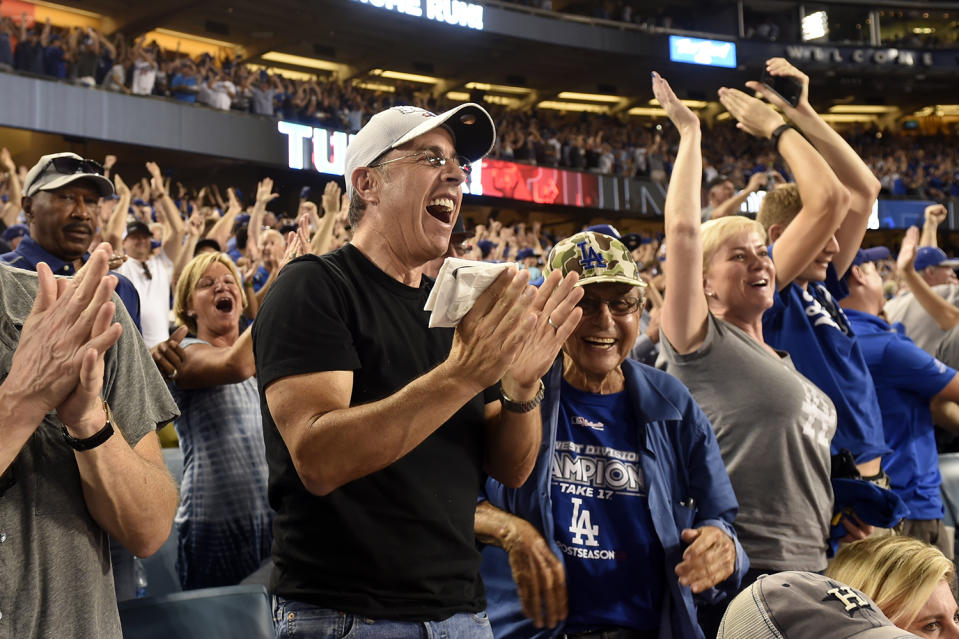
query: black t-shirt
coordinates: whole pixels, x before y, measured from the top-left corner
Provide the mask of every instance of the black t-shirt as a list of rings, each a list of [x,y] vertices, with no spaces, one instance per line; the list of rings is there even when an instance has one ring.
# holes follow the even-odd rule
[[[272,382],[287,376],[321,371],[352,370],[354,375],[351,406],[385,398],[447,359],[454,329],[428,329],[428,314],[423,308],[433,282],[425,276],[419,288],[405,286],[381,271],[351,244],[324,256],[305,256],[290,263],[278,276],[254,322],[253,336],[268,464],[270,503],[277,512],[274,527],[272,592],[282,596],[374,618],[406,620],[440,620],[462,611],[476,612],[486,607],[473,528],[475,504],[480,485],[484,443],[484,395],[478,395],[405,457],[385,469],[346,484],[323,498],[312,495],[303,486],[267,407],[264,389]]]

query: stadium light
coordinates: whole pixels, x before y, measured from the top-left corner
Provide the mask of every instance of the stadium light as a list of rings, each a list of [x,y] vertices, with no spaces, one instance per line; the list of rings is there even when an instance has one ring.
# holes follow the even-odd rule
[[[275,62],[297,66],[324,70],[331,71],[335,71],[341,68],[341,64],[325,60],[296,55],[288,54],[275,51],[271,51],[262,55],[261,59],[268,61]]]
[[[395,86],[381,83],[361,81],[362,80],[354,80],[353,83],[354,87],[366,90],[391,93],[395,93],[396,89]]]
[[[893,113],[899,111],[898,107],[892,106],[866,105],[851,105],[834,105],[828,110],[832,113],[847,113],[870,114],[884,114]]]
[[[807,15],[802,18],[802,37],[803,41],[809,41],[824,37],[829,33],[828,24],[828,17],[826,11],[822,10]]]
[[[691,109],[700,109],[705,108],[709,104],[707,101],[693,100],[680,100],[680,102],[686,106]],[[652,106],[661,106],[657,99],[654,98],[648,101],[648,104]]]
[[[435,77],[381,69],[376,69],[370,70],[369,75],[378,76],[384,78],[426,84],[436,84],[440,82],[440,79]]]
[[[466,89],[490,92],[523,95],[527,95],[531,93],[531,89],[506,85],[502,85],[477,82],[469,82],[464,85]]]
[[[579,100],[600,102],[613,103],[618,103],[623,99],[617,96],[598,94],[571,92],[564,91],[559,93],[557,97],[560,99],[569,100]]]
[[[876,115],[863,114],[841,113],[826,113],[821,116],[824,121],[832,123],[841,123],[874,122],[876,118]]]
[[[609,107],[601,105],[595,104],[572,102],[546,101],[542,101],[537,104],[537,108],[563,111],[584,112],[588,112],[604,114],[609,113]]]
[[[666,117],[667,114],[665,110],[661,108],[641,107],[634,107],[627,111],[628,115],[642,116],[647,117]]]

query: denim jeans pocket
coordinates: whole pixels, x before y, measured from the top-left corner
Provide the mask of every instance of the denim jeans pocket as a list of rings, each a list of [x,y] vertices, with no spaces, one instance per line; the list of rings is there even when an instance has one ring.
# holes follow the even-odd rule
[[[276,626],[276,639],[293,639],[297,637],[302,637],[310,639],[348,639],[355,627],[355,615],[335,610],[322,608],[307,603],[276,597],[274,608],[274,622]]]

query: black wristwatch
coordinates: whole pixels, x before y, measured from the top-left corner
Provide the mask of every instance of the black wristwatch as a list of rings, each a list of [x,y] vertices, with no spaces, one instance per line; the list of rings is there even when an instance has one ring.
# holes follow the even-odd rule
[[[539,383],[539,388],[535,396],[529,400],[522,402],[515,401],[509,398],[500,385],[500,395],[502,403],[504,409],[517,413],[524,413],[529,412],[539,406],[543,399],[545,388],[541,379]]]
[[[774,148],[778,149],[779,141],[783,133],[789,130],[796,130],[794,126],[788,123],[784,123],[775,129],[769,138]]]
[[[98,432],[88,438],[80,439],[74,437],[70,435],[65,426],[62,426],[62,435],[65,442],[72,448],[77,451],[86,451],[94,448],[104,443],[114,434],[115,428],[115,424],[111,410],[108,404],[105,400],[101,400],[106,417],[106,423]]]

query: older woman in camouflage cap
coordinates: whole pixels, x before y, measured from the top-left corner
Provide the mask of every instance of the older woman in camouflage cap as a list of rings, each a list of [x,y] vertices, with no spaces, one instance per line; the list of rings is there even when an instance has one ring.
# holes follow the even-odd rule
[[[585,294],[579,304],[584,315],[544,380],[546,396],[542,405],[543,443],[534,472],[524,486],[514,490],[490,479],[487,484],[488,501],[477,508],[476,529],[479,538],[490,545],[484,550],[483,575],[488,597],[488,612],[497,637],[574,637],[578,636],[702,638],[696,618],[696,600],[712,601],[736,589],[748,563],[731,526],[738,508],[710,425],[685,388],[675,378],[626,358],[636,338],[644,285],[628,249],[614,237],[586,231],[558,243],[551,252],[546,269],[578,273]]]

